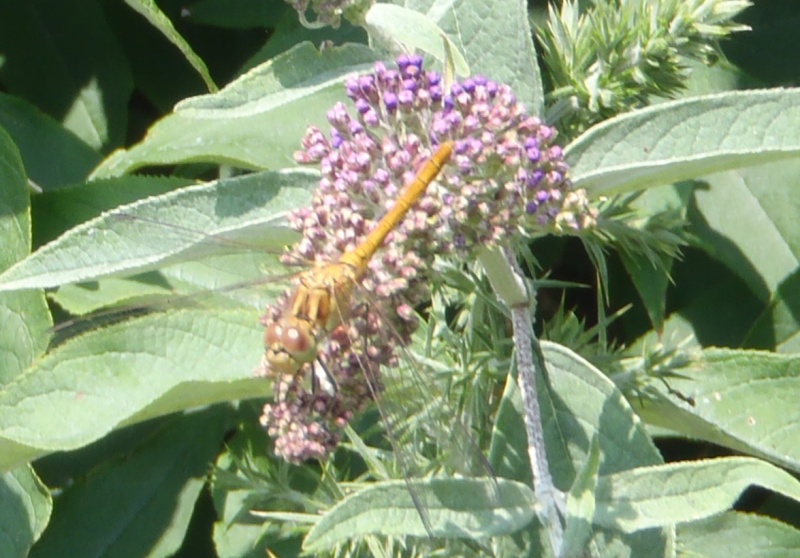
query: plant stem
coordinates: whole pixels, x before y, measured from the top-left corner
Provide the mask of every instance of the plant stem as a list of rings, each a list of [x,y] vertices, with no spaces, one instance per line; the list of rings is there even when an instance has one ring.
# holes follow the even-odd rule
[[[564,525],[561,512],[563,496],[555,486],[548,467],[541,416],[536,387],[536,373],[546,378],[546,364],[538,341],[533,331],[531,315],[535,304],[535,292],[529,297],[525,282],[514,253],[509,247],[504,250],[495,248],[481,250],[479,258],[495,291],[508,307],[511,315],[518,373],[517,380],[523,402],[524,418],[528,444],[528,452],[533,480],[534,493],[541,506],[538,517],[548,531],[552,548],[556,555],[562,547]]]

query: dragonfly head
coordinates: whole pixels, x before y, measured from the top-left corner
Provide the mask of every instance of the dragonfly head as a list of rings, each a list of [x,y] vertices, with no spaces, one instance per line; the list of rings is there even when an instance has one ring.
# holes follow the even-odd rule
[[[272,370],[279,373],[292,374],[298,373],[303,365],[316,359],[317,355],[317,343],[313,331],[313,327],[309,321],[294,317],[285,317],[280,320],[272,323],[267,326],[264,336],[267,363]]]

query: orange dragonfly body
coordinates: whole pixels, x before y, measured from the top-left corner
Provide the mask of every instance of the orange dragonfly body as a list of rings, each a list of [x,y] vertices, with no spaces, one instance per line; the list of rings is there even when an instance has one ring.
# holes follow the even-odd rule
[[[291,297],[283,314],[279,320],[268,325],[264,337],[267,363],[271,369],[279,373],[296,374],[304,364],[315,361],[318,354],[317,342],[340,324],[347,315],[351,296],[356,284],[366,273],[369,262],[391,231],[398,225],[452,156],[454,145],[451,140],[442,144],[410,183],[406,186],[394,205],[383,217],[361,244],[343,254],[337,262],[319,265],[302,274],[297,289]]]

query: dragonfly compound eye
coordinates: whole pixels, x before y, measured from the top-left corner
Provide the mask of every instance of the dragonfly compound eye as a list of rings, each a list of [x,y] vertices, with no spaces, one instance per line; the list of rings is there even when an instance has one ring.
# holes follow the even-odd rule
[[[285,350],[296,357],[302,357],[307,354],[315,352],[316,345],[311,334],[299,327],[295,326],[288,326],[290,327],[281,328],[280,341]],[[304,360],[306,359],[298,358],[298,360]]]
[[[264,344],[267,349],[269,349],[275,345],[276,343],[280,343],[282,334],[282,328],[280,324],[276,323],[271,323],[266,329],[264,335]]]
[[[288,319],[284,319],[278,322],[270,324],[264,334],[264,339],[267,363],[272,370],[279,373],[296,374],[302,365],[315,359],[317,355],[317,349],[316,340],[312,333],[308,331],[309,326],[305,322]]]
[[[289,317],[284,318],[267,326],[264,335],[264,344],[268,352],[280,352],[287,353],[300,363],[309,362],[316,358],[317,344],[312,325],[306,320]]]

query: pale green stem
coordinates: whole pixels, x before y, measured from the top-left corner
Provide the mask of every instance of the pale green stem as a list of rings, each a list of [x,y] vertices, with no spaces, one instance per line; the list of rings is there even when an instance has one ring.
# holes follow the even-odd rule
[[[555,487],[547,462],[540,408],[536,388],[536,373],[546,377],[545,361],[532,326],[531,309],[535,304],[535,292],[529,296],[525,281],[511,249],[484,248],[477,254],[494,290],[509,309],[511,314],[518,372],[518,383],[525,411],[524,416],[533,481],[534,494],[541,505],[540,519],[548,531],[553,551],[557,554],[562,547],[564,529],[561,512],[563,496]]]

